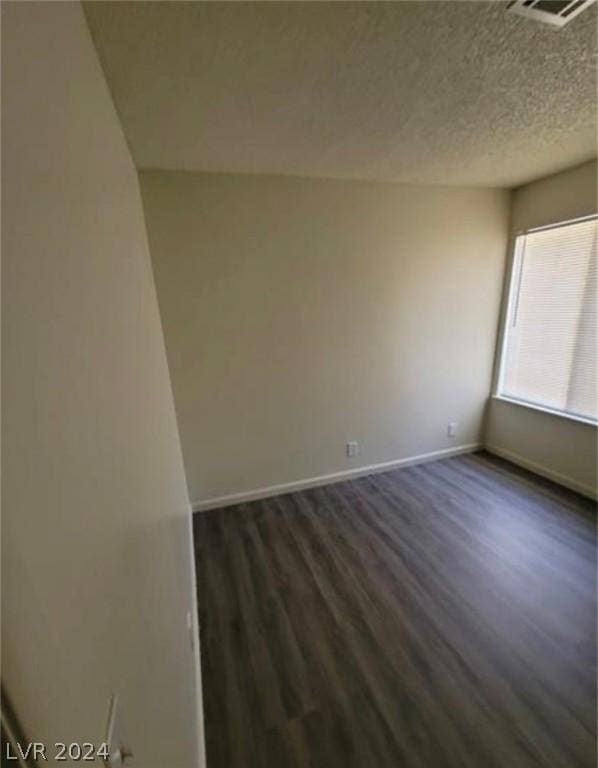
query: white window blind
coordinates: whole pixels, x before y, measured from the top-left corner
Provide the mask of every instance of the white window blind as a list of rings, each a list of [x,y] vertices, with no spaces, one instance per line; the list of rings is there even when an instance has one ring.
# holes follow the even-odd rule
[[[586,419],[596,420],[598,416],[596,363],[598,292],[597,247],[598,219],[594,217],[527,232],[517,237],[505,333],[498,393],[507,397]]]

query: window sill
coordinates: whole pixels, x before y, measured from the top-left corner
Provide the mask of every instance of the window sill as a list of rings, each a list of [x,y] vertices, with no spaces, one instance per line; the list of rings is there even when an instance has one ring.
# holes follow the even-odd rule
[[[579,416],[567,413],[547,407],[509,397],[504,395],[495,394],[491,396],[493,399],[509,403],[514,405],[523,407],[561,418],[595,427],[598,426],[598,421],[587,417]]]

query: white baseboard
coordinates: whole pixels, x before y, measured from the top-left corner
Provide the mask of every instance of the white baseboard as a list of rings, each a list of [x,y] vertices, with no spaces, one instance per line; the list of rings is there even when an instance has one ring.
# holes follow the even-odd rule
[[[378,464],[360,467],[305,479],[222,496],[195,502],[191,505],[194,512],[205,511],[213,509],[265,498],[318,486],[330,484],[366,475],[379,473],[407,466],[436,460],[474,451],[479,449],[483,446],[478,443],[473,443],[449,448]]]
[[[193,510],[187,507],[188,536],[189,556],[192,600],[191,605],[191,614],[193,638],[193,645],[192,649],[194,666],[194,673],[197,732],[197,751],[198,759],[197,768],[207,768],[205,740],[205,721],[203,701],[203,692],[201,662],[201,629],[199,624],[198,603],[196,597],[198,593],[196,561],[194,547],[193,521],[192,520]]]
[[[537,463],[509,450],[504,449],[494,445],[483,445],[488,452],[505,459],[509,461],[557,483],[581,494],[595,500],[597,497],[597,489],[590,486],[579,482],[566,475],[556,472],[543,465]]]

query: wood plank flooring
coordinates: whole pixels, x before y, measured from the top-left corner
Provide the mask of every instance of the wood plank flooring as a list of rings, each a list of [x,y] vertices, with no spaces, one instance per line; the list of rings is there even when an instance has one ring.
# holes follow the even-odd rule
[[[595,505],[587,500],[487,454],[478,453],[194,515],[208,768],[349,768],[541,766],[594,768],[596,761],[596,578]]]

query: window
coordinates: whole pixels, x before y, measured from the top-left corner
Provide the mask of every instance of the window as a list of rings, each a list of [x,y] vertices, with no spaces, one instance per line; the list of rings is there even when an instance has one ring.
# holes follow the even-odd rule
[[[598,218],[595,216],[528,231],[516,237],[516,241],[497,392],[498,396],[593,422],[597,420],[597,390],[596,361],[598,294],[597,246]]]

